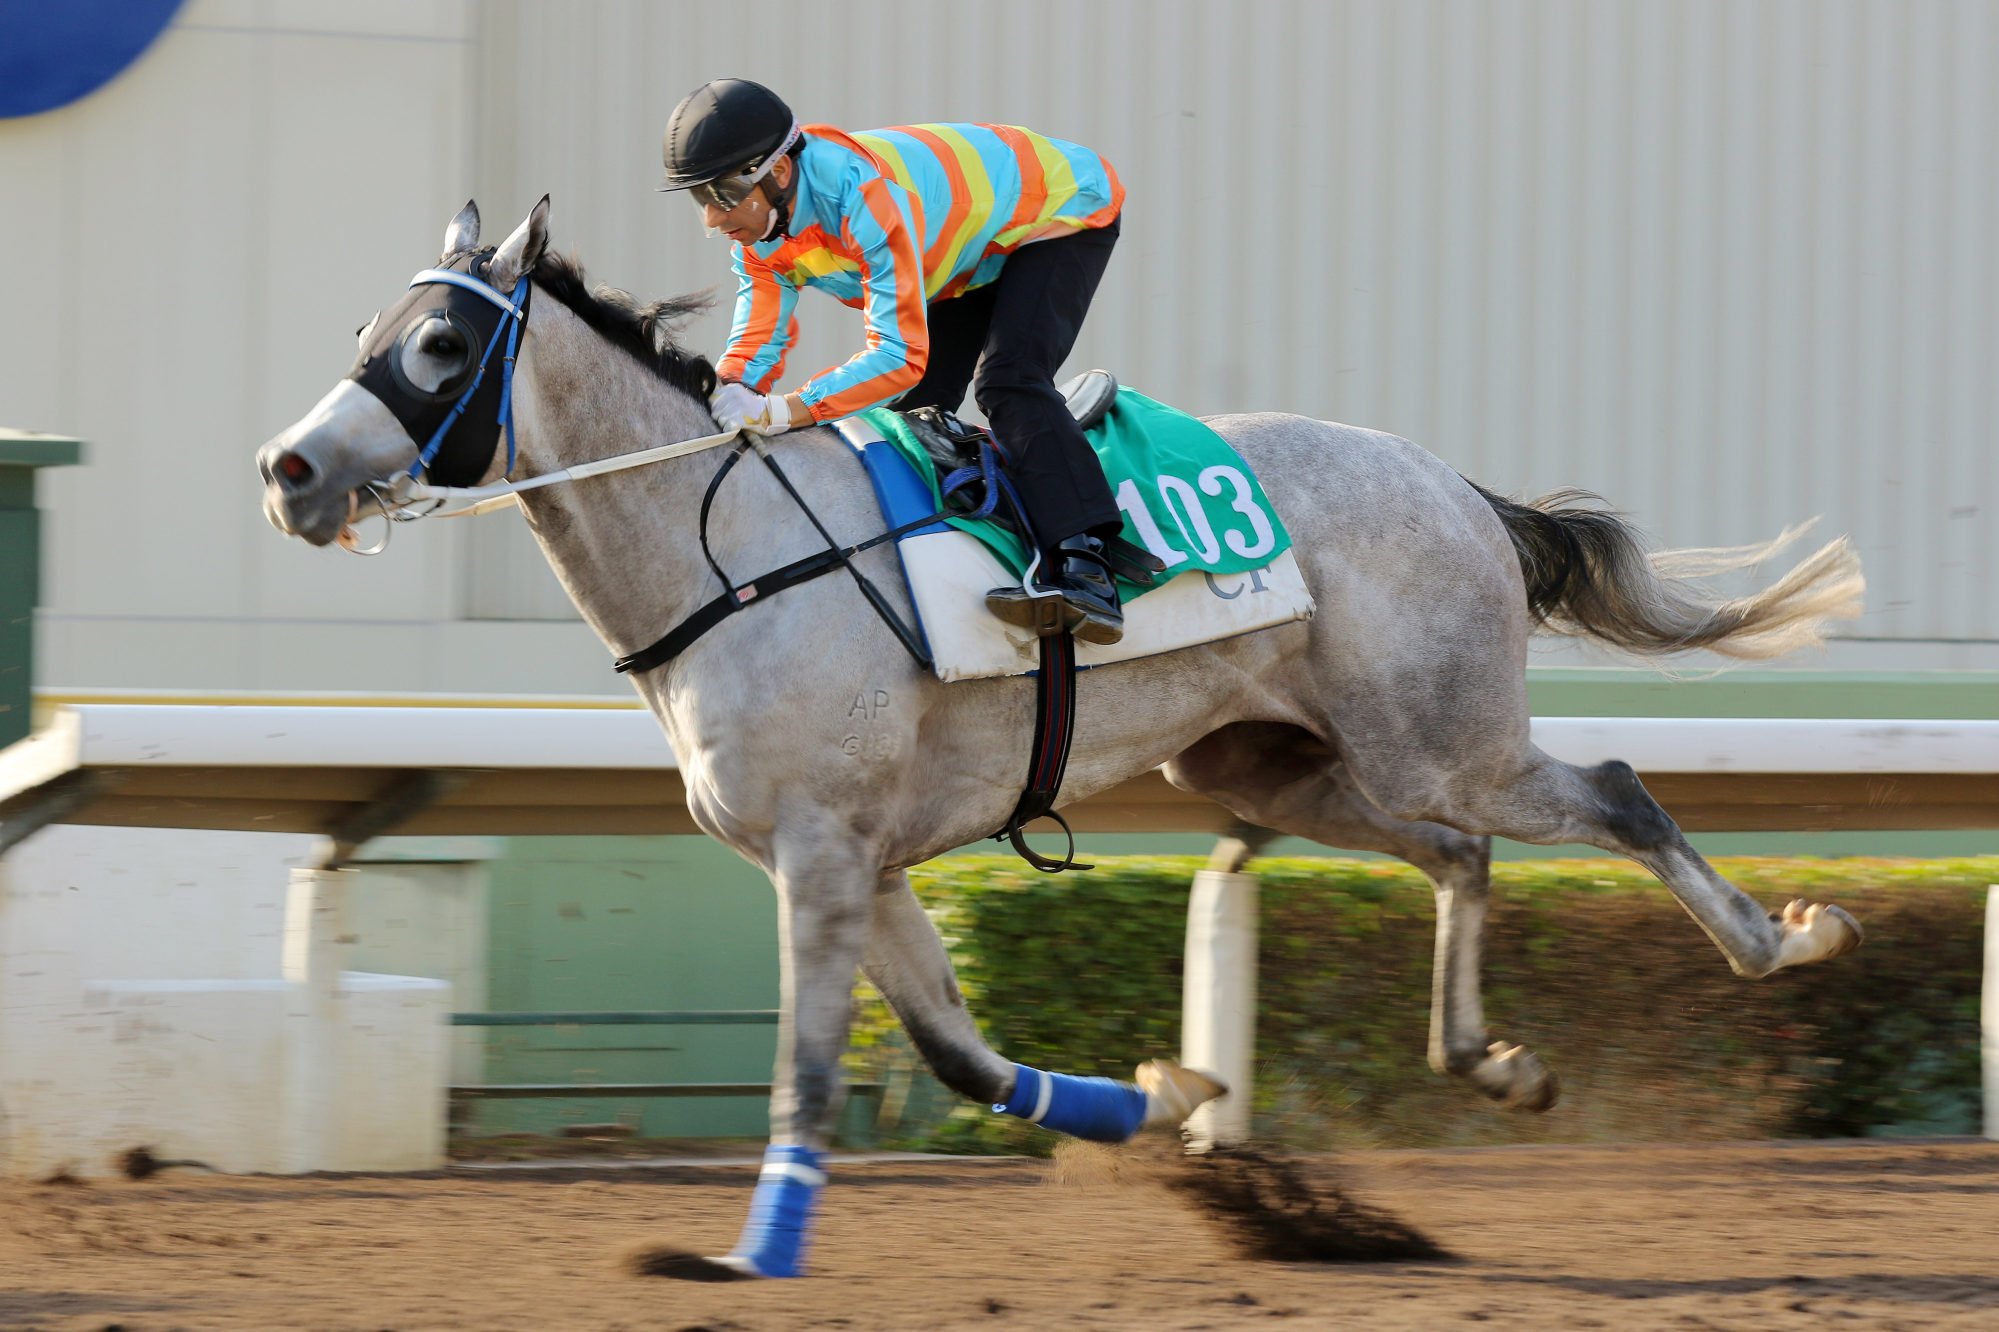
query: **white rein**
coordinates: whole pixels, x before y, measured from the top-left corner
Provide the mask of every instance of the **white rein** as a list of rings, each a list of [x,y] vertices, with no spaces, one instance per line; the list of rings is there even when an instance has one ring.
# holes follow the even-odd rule
[[[479,487],[439,487],[415,481],[405,473],[360,487],[375,497],[381,516],[391,522],[410,522],[429,517],[444,518],[475,516],[516,504],[521,492],[695,454],[733,441],[743,432],[732,430],[575,465],[518,481],[503,480]],[[353,524],[359,515],[359,489],[350,496],[349,518],[339,534],[338,544],[355,554],[370,555],[380,553],[388,544],[387,530],[378,545],[362,547]],[[469,501],[461,508],[409,512],[412,505],[430,502],[441,505],[456,501]]]

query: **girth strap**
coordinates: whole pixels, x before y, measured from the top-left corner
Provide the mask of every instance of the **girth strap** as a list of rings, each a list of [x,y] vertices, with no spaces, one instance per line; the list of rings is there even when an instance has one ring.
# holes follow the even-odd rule
[[[841,568],[847,559],[876,543],[870,542],[841,549],[821,551],[765,574],[741,586],[734,587],[697,609],[666,635],[641,651],[614,660],[614,669],[620,673],[644,673],[669,662],[723,620],[758,598],[766,596]]]
[[[617,673],[644,673],[665,665],[726,618],[756,600],[845,567],[868,602],[922,669],[929,670],[933,664],[914,630],[904,622],[871,581],[852,562],[854,556],[945,517],[942,511],[891,529],[863,541],[839,547],[771,455],[759,449],[759,454],[829,547],[760,576],[743,585],[734,585],[716,560],[707,542],[708,518],[723,479],[746,452],[746,445],[738,445],[711,479],[700,509],[699,532],[704,557],[725,590],[659,639],[635,653],[613,660]]]
[[[1062,816],[1052,811],[1064,774],[1074,735],[1076,657],[1073,635],[1065,633],[1040,639],[1041,665],[1037,678],[1037,713],[1026,789],[1006,823],[993,839],[1006,838],[1019,855],[1036,869],[1047,873],[1094,868],[1076,861],[1074,834]],[[1068,840],[1067,852],[1059,861],[1042,856],[1025,843],[1024,825],[1044,816],[1058,823]]]

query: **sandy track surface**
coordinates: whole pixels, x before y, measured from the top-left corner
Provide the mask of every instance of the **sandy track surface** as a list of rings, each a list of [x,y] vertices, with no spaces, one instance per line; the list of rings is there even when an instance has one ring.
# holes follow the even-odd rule
[[[1328,1167],[1363,1198],[1427,1230],[1457,1261],[1364,1266],[1286,1265],[1242,1260],[1191,1202],[1162,1188],[1146,1159],[1087,1151],[1048,1161],[838,1164],[824,1203],[810,1280],[700,1287],[626,1275],[619,1256],[646,1240],[721,1251],[740,1227],[754,1174],[744,1167],[469,1172],[413,1177],[214,1178],[177,1172],[143,1180],[0,1188],[0,1327],[145,1331],[174,1328],[442,1329],[1117,1328],[1644,1328],[1999,1327],[1999,1144],[1956,1141],[1877,1144],[1523,1149],[1359,1154]]]

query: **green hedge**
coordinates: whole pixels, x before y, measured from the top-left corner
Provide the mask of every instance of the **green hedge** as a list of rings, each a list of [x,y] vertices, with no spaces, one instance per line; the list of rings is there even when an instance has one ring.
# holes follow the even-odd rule
[[[1978,1004],[1985,886],[1999,881],[1999,856],[1942,861],[1724,859],[1718,870],[1770,907],[1797,897],[1846,905],[1869,932],[1858,954],[1754,982],[1739,980],[1663,886],[1632,865],[1604,860],[1497,863],[1486,943],[1485,996],[1491,1034],[1536,1048],[1562,1078],[1563,1103],[1541,1117],[1499,1111],[1462,1083],[1429,1073],[1425,1059],[1434,914],[1428,881],[1400,863],[1327,859],[1257,861],[1262,890],[1256,1131],[1260,1139],[1307,1148],[1976,1132],[1979,1117]],[[1084,874],[1041,876],[1008,857],[952,857],[911,874],[955,959],[968,1001],[994,1045],[1011,1059],[1067,1072],[1128,1077],[1136,1060],[1177,1053],[1185,908],[1198,858],[1117,859]],[[1053,1138],[922,1083],[892,1117],[892,1142],[954,1150],[1048,1150]],[[857,1067],[896,1079],[915,1063],[879,998],[867,992],[857,1022]]]

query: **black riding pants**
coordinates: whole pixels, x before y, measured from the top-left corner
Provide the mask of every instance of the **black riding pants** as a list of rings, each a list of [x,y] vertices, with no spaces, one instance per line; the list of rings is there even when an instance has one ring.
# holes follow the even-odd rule
[[[1123,521],[1096,457],[1053,384],[1055,374],[1070,353],[1119,233],[1119,223],[1027,245],[1009,255],[996,282],[929,306],[930,354],[924,378],[893,405],[902,410],[931,405],[956,412],[969,382],[1006,459],[1007,469],[1044,549],[1077,534],[1116,535]]]

